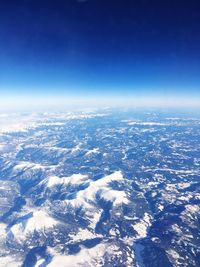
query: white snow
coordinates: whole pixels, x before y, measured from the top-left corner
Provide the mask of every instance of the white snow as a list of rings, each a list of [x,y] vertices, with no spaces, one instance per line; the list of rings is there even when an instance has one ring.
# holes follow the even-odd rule
[[[147,230],[151,222],[151,216],[147,213],[145,213],[143,219],[139,222],[133,225],[134,230],[137,232],[139,237],[142,238],[146,237],[147,233]]]
[[[43,165],[30,162],[26,161],[21,161],[16,165],[15,165],[13,169],[13,173],[16,174],[18,172],[23,170],[24,171],[28,169],[35,169],[35,170],[39,169],[43,169],[51,167],[52,166],[43,166]]]
[[[192,214],[199,213],[200,209],[199,205],[191,205],[189,204],[185,206],[187,212],[191,213]]]
[[[21,267],[21,262],[18,262],[18,261],[15,257],[11,256],[1,256],[0,259],[0,267]]]
[[[94,229],[97,223],[100,219],[101,215],[101,211],[97,211],[96,213],[96,209],[95,212],[94,210],[90,219],[90,223],[89,228],[90,228]]]
[[[99,234],[95,234],[90,231],[87,229],[80,229],[75,235],[71,234],[69,234],[69,237],[74,241],[72,242],[77,242],[82,241],[88,239],[90,239],[98,237],[102,237],[103,236]]]
[[[181,258],[183,261],[183,258],[173,249],[169,249],[167,250],[166,251],[167,255],[170,261],[173,265],[174,266],[182,266],[181,261],[180,263]]]
[[[35,263],[35,267],[40,267],[44,266],[45,260],[43,259],[38,259],[36,265]]]
[[[110,182],[115,181],[123,181],[123,176],[121,172],[122,171],[117,171],[113,173],[98,180],[94,181],[93,181],[89,179],[84,179],[87,177],[83,177],[83,181],[80,182],[88,182],[88,187],[83,190],[78,191],[76,195],[76,198],[63,201],[66,202],[64,203],[74,206],[72,207],[77,207],[82,206],[85,210],[90,221],[90,226],[93,230],[95,227],[97,222],[98,222],[101,215],[101,211],[97,209],[96,204],[96,200],[97,194],[99,198],[100,198],[113,202],[114,207],[123,203],[127,204],[129,201],[125,192],[112,189],[109,185]]]
[[[75,185],[76,184],[80,184],[87,180],[87,176],[86,175],[78,174],[73,174],[72,176],[66,177],[50,176],[52,177],[47,178],[41,182],[47,184],[47,187],[52,187],[56,185],[62,184],[66,185],[71,184]]]
[[[87,208],[90,208],[90,203],[94,203],[96,198],[96,194],[99,193],[100,197],[105,198],[105,200],[109,200],[113,202],[113,205],[118,205],[124,203],[128,203],[128,199],[127,199],[125,194],[123,191],[119,191],[112,189],[109,187],[109,183],[113,181],[121,181],[123,180],[123,176],[121,172],[120,171],[116,171],[110,175],[106,176],[105,177],[95,181],[90,181],[90,183],[88,187],[84,190],[78,191],[76,199],[68,200],[66,200],[66,203],[70,203],[74,206],[79,206],[83,205]]]
[[[62,126],[66,124],[65,122],[41,122],[37,124],[40,126]]]
[[[178,184],[179,188],[185,189],[186,188],[190,186],[192,184],[188,182],[184,182],[186,183],[180,183]]]
[[[21,239],[25,238],[27,234],[32,233],[36,230],[37,231],[42,231],[48,228],[52,228],[59,222],[55,220],[55,219],[50,216],[49,216],[47,212],[42,210],[36,210],[32,212],[32,216],[29,218],[25,219],[18,223],[12,226],[10,230],[13,234],[15,238],[20,240]]]
[[[147,172],[154,172],[161,171],[173,173],[180,175],[182,174],[185,175],[199,175],[200,173],[200,169],[183,169],[179,170],[168,168],[148,168],[144,170]]]
[[[170,249],[166,251],[168,255],[169,254],[175,261],[175,259],[179,259],[180,257],[178,253],[174,250],[172,249]]]
[[[157,207],[159,211],[162,211],[164,208],[164,206],[160,204],[159,203]]]
[[[99,148],[94,148],[90,150],[86,153],[87,156],[92,154],[96,154],[99,153]]]
[[[6,237],[6,224],[2,223],[0,223],[0,243],[3,242]]]
[[[128,122],[128,125],[133,126],[131,125],[135,125],[150,126],[166,126],[170,124],[155,122],[145,122],[131,121],[132,122]]]
[[[73,153],[81,150],[81,144],[76,145],[75,147],[71,149],[71,153]]]
[[[60,255],[54,250],[49,248],[50,253],[53,257],[52,261],[46,266],[50,267],[78,267],[82,266],[93,267],[98,267],[103,266],[103,255],[105,254],[106,250],[106,245],[104,244],[100,244],[90,249],[89,249],[82,247],[80,252],[75,255]]]
[[[126,193],[123,191],[119,191],[107,189],[106,189],[102,191],[101,196],[104,199],[108,201],[114,202],[113,203],[114,205],[118,205],[122,203],[128,204],[129,201],[128,200],[126,196]]]

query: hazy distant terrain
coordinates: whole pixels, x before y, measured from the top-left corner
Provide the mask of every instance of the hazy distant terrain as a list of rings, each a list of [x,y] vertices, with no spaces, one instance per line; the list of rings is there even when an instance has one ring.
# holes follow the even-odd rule
[[[49,267],[103,266],[108,267],[137,266],[141,267],[200,266],[200,117],[181,113],[130,111],[121,112],[106,109],[102,111],[66,113],[0,114],[0,267],[32,266]]]

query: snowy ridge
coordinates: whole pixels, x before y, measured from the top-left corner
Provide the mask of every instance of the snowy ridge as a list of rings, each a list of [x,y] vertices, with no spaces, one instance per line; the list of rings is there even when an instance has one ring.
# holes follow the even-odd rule
[[[78,192],[76,198],[71,200],[66,200],[66,203],[70,204],[74,206],[80,206],[82,205],[88,208],[90,207],[90,203],[94,203],[96,198],[97,193],[101,198],[102,198],[108,201],[114,202],[113,203],[113,205],[118,205],[123,203],[127,204],[129,202],[127,198],[126,193],[123,191],[119,191],[112,189],[109,187],[109,183],[113,181],[121,181],[123,180],[123,176],[121,172],[122,171],[117,171],[96,181],[91,181],[89,182],[89,186],[85,189]]]
[[[78,174],[73,174],[72,176],[66,177],[50,176],[52,177],[47,178],[41,182],[41,184],[45,184],[50,188],[57,185],[66,185],[71,184],[75,185],[76,184],[80,184],[87,180],[87,176],[86,175]]]
[[[11,227],[10,231],[16,239],[20,240],[26,238],[27,235],[32,233],[35,231],[42,231],[46,229],[52,228],[59,223],[46,212],[42,210],[36,210],[28,214],[26,215],[28,216],[24,216],[20,222],[15,224]]]

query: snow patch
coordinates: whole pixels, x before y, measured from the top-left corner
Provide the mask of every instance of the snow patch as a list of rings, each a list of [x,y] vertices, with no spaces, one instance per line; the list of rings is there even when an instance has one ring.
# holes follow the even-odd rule
[[[132,122],[128,122],[128,125],[133,126],[131,125],[135,125],[150,126],[166,126],[170,124],[155,122],[145,122],[131,121]]]
[[[45,259],[38,259],[37,264],[36,262],[35,267],[40,267],[45,266]]]
[[[6,237],[6,224],[2,223],[0,223],[0,244]]]
[[[40,210],[38,210],[31,213],[30,214],[30,218],[28,215],[28,217],[23,219],[18,223],[12,226],[10,230],[16,239],[20,239],[18,240],[25,238],[27,234],[30,234],[34,232],[35,231],[40,231],[44,230],[48,228],[53,228],[53,226],[59,223],[54,219],[48,215],[49,214],[44,211]]]
[[[0,259],[0,267],[21,267],[21,262],[19,262],[12,256],[1,256]]]
[[[72,176],[66,177],[62,177],[62,178],[57,176],[53,176],[48,178],[43,181],[42,182],[42,183],[46,183],[47,185],[47,187],[52,187],[56,185],[62,184],[66,185],[71,184],[75,185],[76,184],[80,184],[84,182],[87,178],[87,176],[86,175],[78,174],[73,174]]]
[[[93,154],[95,154],[99,153],[99,148],[94,148],[90,150],[86,153],[86,156]]]
[[[102,237],[103,236],[99,234],[95,234],[90,231],[87,229],[80,229],[76,235],[70,234],[69,233],[69,237],[74,241],[72,242],[79,242],[84,240],[91,239],[98,237]]]
[[[106,251],[106,245],[104,244],[101,244],[89,249],[82,247],[80,252],[75,255],[59,255],[54,249],[50,248],[49,247],[49,252],[53,257],[52,261],[46,266],[51,267],[78,267],[83,266],[92,267],[96,266],[97,267],[103,266],[103,257]]]
[[[108,201],[114,202],[112,203],[115,205],[120,205],[121,203],[128,204],[129,202],[126,196],[126,193],[123,191],[119,191],[107,189],[106,189],[102,191],[101,196],[104,199]]]
[[[138,233],[139,238],[143,238],[147,236],[147,230],[151,222],[151,216],[147,213],[145,213],[143,219],[139,222],[133,225],[134,230]]]
[[[18,173],[20,171],[24,171],[28,169],[36,169],[34,170],[44,169],[50,166],[44,166],[40,164],[36,164],[31,162],[22,161],[18,163],[18,164],[14,166],[13,171],[14,174]]]

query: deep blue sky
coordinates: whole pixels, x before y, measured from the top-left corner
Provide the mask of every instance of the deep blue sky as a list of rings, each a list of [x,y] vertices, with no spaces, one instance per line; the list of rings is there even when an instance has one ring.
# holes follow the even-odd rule
[[[200,88],[200,0],[161,0],[157,1],[149,0],[90,0],[86,1],[80,0],[0,0],[0,93],[5,94],[51,94],[60,95],[64,94],[85,95],[109,94],[118,95],[143,95],[167,94],[197,95]]]

